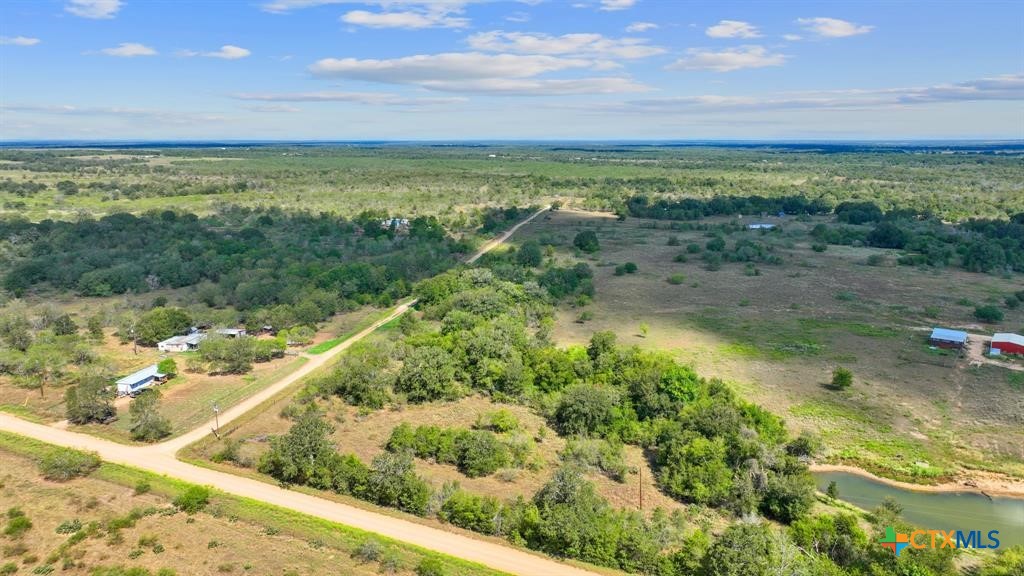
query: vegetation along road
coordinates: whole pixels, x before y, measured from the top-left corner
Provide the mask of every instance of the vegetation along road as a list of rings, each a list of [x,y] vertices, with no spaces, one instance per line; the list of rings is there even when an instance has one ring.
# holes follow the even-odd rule
[[[0,414],[0,429],[60,446],[94,451],[105,461],[134,467],[203,485],[209,485],[227,493],[250,498],[390,537],[432,550],[480,563],[499,570],[517,574],[583,575],[590,572],[524,551],[422,525],[401,519],[277,487],[266,483],[204,468],[179,461],[174,457],[177,451],[209,434],[214,424],[212,420],[183,435],[163,443],[142,447],[129,446],[53,427],[28,422],[6,414]],[[327,352],[314,356],[301,368],[258,393],[219,415],[219,424],[223,426],[258,406],[263,402],[322,366],[376,329],[400,316],[416,303],[412,300],[396,306],[391,313]],[[501,245],[522,226],[547,210],[543,208],[485,245],[466,260],[471,263],[487,252]]]

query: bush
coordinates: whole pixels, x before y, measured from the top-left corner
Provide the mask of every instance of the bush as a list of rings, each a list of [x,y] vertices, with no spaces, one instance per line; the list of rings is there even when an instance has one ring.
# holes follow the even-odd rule
[[[460,527],[485,534],[497,534],[497,521],[501,508],[499,501],[494,497],[476,495],[462,490],[456,490],[444,503],[438,512],[438,516],[441,520]]]
[[[975,306],[974,314],[975,318],[983,322],[990,323],[996,323],[1002,321],[1004,317],[1003,312],[997,307],[993,305]]]
[[[147,493],[151,490],[151,486],[149,482],[143,479],[138,481],[135,486],[134,491],[135,495],[141,495]]]
[[[582,231],[575,236],[573,243],[575,247],[584,252],[591,253],[598,251],[600,248],[598,238],[595,232],[587,230],[589,231]]]
[[[518,429],[520,424],[516,416],[506,409],[499,409],[499,410],[482,415],[477,420],[476,427],[480,429],[487,429],[501,433],[510,432]]]
[[[825,252],[827,249],[827,244],[823,243],[814,243],[810,246],[814,252],[820,252],[818,253]]]
[[[363,563],[377,561],[381,556],[383,552],[382,546],[375,540],[367,540],[363,542],[352,552],[351,557]]]
[[[852,385],[853,379],[853,375],[850,370],[842,367],[836,367],[833,371],[831,383],[831,387],[838,390],[846,389]]]
[[[668,277],[667,280],[668,283],[674,285],[679,285],[685,283],[685,276],[682,274],[676,273],[678,274],[673,274]]]
[[[500,468],[508,465],[510,460],[508,448],[495,437],[493,433],[486,431],[473,431],[468,434],[460,436],[457,446],[459,453],[458,466],[460,471],[471,478],[485,476],[492,474]]]
[[[680,246],[681,242],[678,236],[670,236],[667,242],[668,247],[669,246]]]
[[[423,558],[417,566],[415,572],[417,576],[446,576],[446,572],[444,568],[444,564],[437,557],[428,556]]]
[[[687,253],[692,254],[699,254],[702,250],[701,246],[698,243],[692,242],[687,245],[686,249]]]
[[[188,514],[194,514],[203,510],[209,502],[210,493],[209,489],[203,486],[190,486],[172,501],[175,506]]]
[[[10,508],[7,513],[9,520],[3,532],[4,535],[12,539],[20,539],[26,532],[32,528],[33,524],[24,514],[19,508]]]
[[[638,268],[636,264],[632,262],[627,262],[623,265],[624,271],[628,274],[632,274],[637,272]]]
[[[63,482],[76,477],[88,475],[99,466],[101,461],[95,453],[87,452],[64,448],[52,450],[41,458],[39,465],[39,469],[44,478],[52,481]]]

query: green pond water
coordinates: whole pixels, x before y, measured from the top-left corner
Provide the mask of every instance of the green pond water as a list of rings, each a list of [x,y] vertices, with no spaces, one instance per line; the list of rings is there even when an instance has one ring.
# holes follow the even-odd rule
[[[843,472],[823,472],[814,474],[819,488],[824,491],[831,481],[836,481],[840,499],[870,511],[877,506],[887,497],[893,497],[904,507],[903,516],[910,522],[927,529],[958,530],[980,530],[984,536],[991,530],[998,530],[1001,548],[1013,545],[1024,545],[1024,499],[997,497],[990,498],[976,493],[934,493],[905,490],[857,475]]]

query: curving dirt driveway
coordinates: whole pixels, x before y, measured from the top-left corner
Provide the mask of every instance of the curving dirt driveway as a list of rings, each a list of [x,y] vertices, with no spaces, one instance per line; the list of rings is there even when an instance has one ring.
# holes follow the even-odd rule
[[[538,554],[420,524],[305,494],[286,490],[274,485],[185,463],[176,459],[176,451],[208,435],[214,424],[212,420],[185,434],[165,442],[148,446],[129,446],[56,427],[29,422],[0,412],[0,429],[56,445],[96,452],[104,461],[126,465],[202,485],[209,485],[230,494],[254,499],[302,513],[362,529],[432,550],[478,563],[509,573],[535,576],[596,576],[593,572],[568,565]],[[221,427],[239,417],[318,368],[381,326],[404,313],[415,303],[415,299],[395,307],[391,313],[325,353],[308,357],[309,361],[299,369],[222,413],[219,418]],[[470,264],[507,240],[521,227],[546,211],[545,207],[486,244],[466,260]]]

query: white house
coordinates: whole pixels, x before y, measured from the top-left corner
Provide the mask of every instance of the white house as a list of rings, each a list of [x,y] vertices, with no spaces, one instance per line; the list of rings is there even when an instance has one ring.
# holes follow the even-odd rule
[[[156,345],[161,352],[183,352],[196,349],[201,341],[206,337],[205,334],[196,332],[185,335],[175,336],[160,342]]]
[[[122,378],[116,381],[117,396],[135,395],[144,390],[167,380],[167,375],[158,371],[158,366],[154,364]]]

